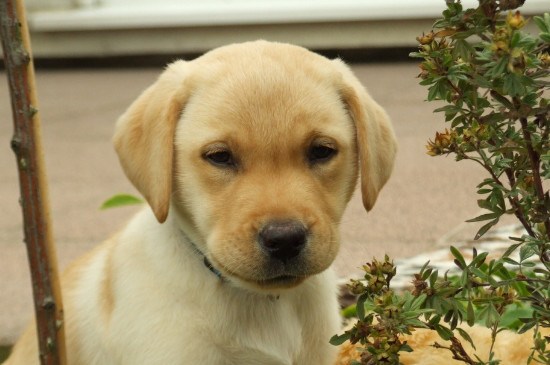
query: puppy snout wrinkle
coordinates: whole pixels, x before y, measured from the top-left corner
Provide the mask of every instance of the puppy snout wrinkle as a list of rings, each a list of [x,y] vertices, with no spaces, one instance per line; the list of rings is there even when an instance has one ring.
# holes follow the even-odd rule
[[[280,221],[278,222],[271,222],[265,225],[259,234],[262,247],[272,258],[275,258],[285,262],[292,258],[296,257],[306,245],[307,237],[307,231],[302,223],[295,221]]]

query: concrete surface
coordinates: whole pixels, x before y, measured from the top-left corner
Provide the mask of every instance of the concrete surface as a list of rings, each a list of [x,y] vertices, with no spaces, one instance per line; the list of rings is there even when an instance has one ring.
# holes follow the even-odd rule
[[[393,177],[384,189],[373,211],[368,214],[364,212],[357,193],[348,209],[342,224],[343,246],[335,265],[341,277],[353,275],[364,262],[387,253],[394,258],[403,258],[435,248],[443,237],[447,240],[473,237],[475,226],[463,227],[462,222],[475,216],[477,212],[475,185],[482,180],[483,173],[478,167],[466,162],[457,163],[451,158],[433,158],[425,155],[425,142],[437,131],[445,128],[441,116],[431,112],[437,106],[423,102],[426,92],[415,77],[419,72],[416,63],[397,64],[357,64],[353,69],[379,103],[385,107],[393,120],[400,146]],[[137,208],[129,207],[105,211],[98,210],[102,202],[116,193],[137,193],[124,177],[110,143],[114,122],[141,90],[153,82],[161,70],[161,67],[144,69],[37,71],[37,83],[51,201],[51,205],[59,262],[62,267],[100,242],[120,227]],[[12,133],[11,113],[6,78],[2,72],[0,81],[0,344],[11,343],[21,332],[32,312],[31,292],[22,233],[21,214],[18,202],[19,190],[14,156],[9,147]]]

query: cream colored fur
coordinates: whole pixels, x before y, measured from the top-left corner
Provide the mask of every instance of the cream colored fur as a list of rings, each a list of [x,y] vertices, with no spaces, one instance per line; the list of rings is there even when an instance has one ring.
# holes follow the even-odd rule
[[[340,60],[332,61],[296,46],[259,41],[219,48],[195,60],[174,62],[129,108],[117,122],[114,143],[124,171],[149,204],[122,231],[70,266],[62,277],[68,361],[70,365],[150,364],[329,365],[336,361],[336,350],[327,340],[340,329],[335,279],[331,266],[339,247],[338,225],[360,174],[365,209],[370,210],[391,172],[396,149],[394,136],[387,116]],[[259,242],[259,233],[269,222],[290,220],[302,224],[307,230],[307,242],[300,254],[286,265],[266,255]],[[7,365],[39,364],[33,323],[16,345]],[[320,163],[309,156],[313,146],[327,146],[337,152]],[[210,157],[231,153],[231,164],[216,164]],[[224,276],[221,280],[203,264],[203,255]]]

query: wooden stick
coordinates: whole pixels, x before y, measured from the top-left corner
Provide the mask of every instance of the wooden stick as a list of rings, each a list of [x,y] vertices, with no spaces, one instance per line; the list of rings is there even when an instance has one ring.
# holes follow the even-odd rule
[[[50,218],[48,191],[43,159],[40,122],[37,113],[37,101],[34,84],[34,69],[31,52],[29,34],[24,11],[23,0],[0,0],[0,31],[2,42],[4,61],[7,73],[12,107],[14,130],[11,146],[16,156],[19,177],[24,224],[24,234],[32,280],[40,360],[42,365],[64,365],[66,361],[64,338],[62,301],[57,269],[57,261],[54,246]]]

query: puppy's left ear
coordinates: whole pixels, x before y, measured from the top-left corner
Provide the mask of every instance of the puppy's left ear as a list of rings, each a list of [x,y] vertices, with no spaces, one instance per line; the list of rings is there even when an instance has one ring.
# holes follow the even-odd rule
[[[172,173],[173,149],[173,142],[175,127],[189,95],[189,88],[185,87],[184,82],[188,67],[184,61],[178,61],[168,66],[155,83],[143,92],[117,121],[113,140],[114,146],[125,174],[150,205],[158,221],[162,223],[166,220],[170,204]]]
[[[359,156],[363,205],[368,212],[372,209],[380,191],[391,175],[397,150],[397,143],[390,120],[383,108],[374,101],[348,67],[340,60],[334,60],[333,62],[342,75],[342,84],[340,90],[341,95],[355,123]]]

